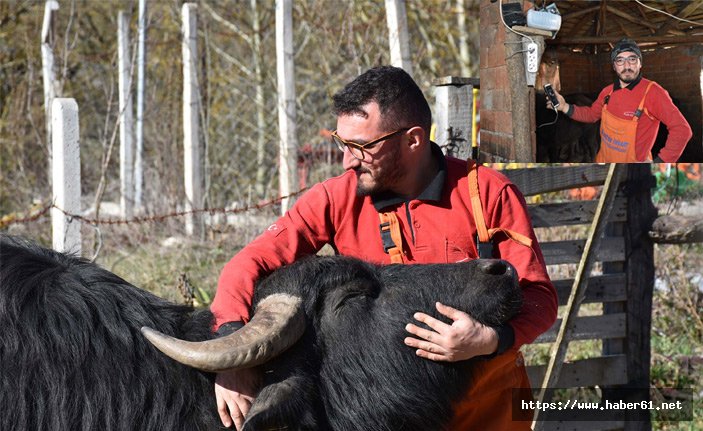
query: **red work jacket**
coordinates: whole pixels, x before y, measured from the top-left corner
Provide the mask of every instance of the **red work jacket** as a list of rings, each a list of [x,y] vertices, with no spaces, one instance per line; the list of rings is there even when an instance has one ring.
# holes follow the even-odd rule
[[[676,162],[693,134],[690,126],[679,110],[673,103],[667,91],[655,82],[646,96],[644,106],[644,112],[638,120],[635,144],[636,155],[637,161],[645,161],[649,155],[655,142],[660,123],[664,123],[669,133],[665,146],[661,149],[658,155],[664,162]],[[631,120],[638,106],[644,95],[650,80],[641,77],[631,83],[627,87],[621,88],[619,80],[603,89],[596,100],[590,107],[573,105],[571,116],[574,120],[593,123],[600,119],[606,96],[610,95],[607,105],[610,113],[621,119]]]
[[[401,226],[407,263],[452,263],[476,258],[478,254],[475,242],[476,232],[467,183],[467,162],[443,156],[435,145],[432,152],[440,160],[440,170],[432,182],[420,196],[407,202],[393,196],[356,197],[356,173],[350,171],[316,185],[299,198],[293,207],[262,234],[233,257],[223,269],[211,309],[215,315],[217,326],[230,321],[248,321],[255,281],[261,277],[304,256],[312,254],[328,243],[340,254],[357,257],[378,264],[390,264],[389,255],[384,252],[379,227],[379,210],[395,212]],[[490,168],[480,167],[478,173],[480,194],[487,227],[502,227],[524,235],[534,240],[532,248],[518,244],[498,233],[495,238],[495,256],[507,260],[516,268],[524,295],[524,304],[520,314],[509,322],[515,333],[514,348],[532,341],[555,322],[557,309],[556,292],[548,277],[543,257],[535,237],[522,195],[506,177]]]

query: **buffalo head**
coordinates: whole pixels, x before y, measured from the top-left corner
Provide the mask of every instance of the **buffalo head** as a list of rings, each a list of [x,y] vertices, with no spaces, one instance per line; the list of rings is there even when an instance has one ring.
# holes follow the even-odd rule
[[[439,363],[418,358],[412,349],[404,345],[405,327],[416,311],[430,312],[437,301],[464,311],[485,325],[499,326],[515,315],[521,306],[521,293],[513,267],[503,260],[478,260],[455,264],[375,266],[346,256],[307,259],[279,270],[261,282],[257,287],[252,320],[237,332],[219,339],[196,343],[175,339],[148,328],[142,329],[145,336],[160,350],[183,364],[210,371],[259,366],[266,380],[247,418],[245,429],[326,429],[343,430],[440,429],[451,417],[451,404],[463,395],[471,381],[471,366],[478,358],[457,363]]]

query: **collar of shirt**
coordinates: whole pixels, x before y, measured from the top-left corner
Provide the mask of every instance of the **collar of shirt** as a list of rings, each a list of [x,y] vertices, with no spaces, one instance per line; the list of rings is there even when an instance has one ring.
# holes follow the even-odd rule
[[[431,145],[432,157],[437,159],[439,167],[438,171],[432,180],[420,195],[414,199],[428,201],[440,201],[447,173],[447,163],[445,157],[440,148],[436,143],[432,142]],[[406,202],[406,199],[392,192],[382,192],[377,194],[371,195],[371,199],[376,210],[380,212],[384,208]]]
[[[639,84],[642,79],[642,74],[640,73],[635,80],[631,82],[625,87],[624,88],[629,90],[633,90],[636,85]],[[622,88],[624,87],[621,87],[619,78],[614,79],[614,85],[613,89],[614,91]]]

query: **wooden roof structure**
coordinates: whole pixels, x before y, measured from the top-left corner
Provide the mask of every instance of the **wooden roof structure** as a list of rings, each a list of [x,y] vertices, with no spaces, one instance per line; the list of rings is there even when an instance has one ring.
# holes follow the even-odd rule
[[[566,46],[572,50],[593,53],[610,51],[613,43],[623,37],[628,37],[635,40],[641,48],[671,46],[683,44],[703,44],[703,0],[676,1],[628,0],[580,0],[568,1],[534,0],[535,6],[539,8],[552,3],[556,4],[562,17],[562,25],[555,38],[546,41],[550,45]]]

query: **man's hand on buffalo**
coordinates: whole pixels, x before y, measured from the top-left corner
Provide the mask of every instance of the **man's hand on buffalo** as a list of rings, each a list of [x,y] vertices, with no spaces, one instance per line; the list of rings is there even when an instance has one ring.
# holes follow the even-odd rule
[[[242,430],[246,415],[249,411],[261,384],[261,376],[259,371],[255,368],[245,368],[247,369],[232,370],[221,372],[217,374],[215,384],[215,393],[217,402],[218,412],[222,422],[225,427],[229,427],[234,423],[237,430]]]
[[[481,324],[465,313],[461,311],[437,302],[436,307],[439,313],[451,319],[453,323],[447,324],[424,313],[420,312],[415,313],[414,318],[432,329],[424,329],[412,323],[406,324],[406,330],[418,338],[406,337],[404,341],[406,345],[417,349],[416,354],[421,357],[432,360],[454,362],[469,359],[476,356],[491,354],[498,349],[498,335],[495,329]]]

